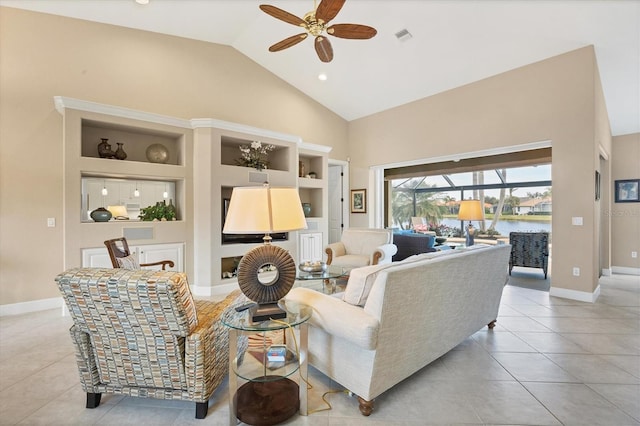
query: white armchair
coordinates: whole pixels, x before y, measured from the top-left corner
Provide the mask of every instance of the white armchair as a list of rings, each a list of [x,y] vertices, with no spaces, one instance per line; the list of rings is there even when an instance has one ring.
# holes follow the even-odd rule
[[[392,230],[377,228],[350,228],[344,230],[340,242],[333,243],[327,246],[325,250],[327,257],[327,264],[332,265],[343,266],[352,268],[376,264],[391,263],[393,255],[397,252],[397,248],[393,243],[393,235]]]

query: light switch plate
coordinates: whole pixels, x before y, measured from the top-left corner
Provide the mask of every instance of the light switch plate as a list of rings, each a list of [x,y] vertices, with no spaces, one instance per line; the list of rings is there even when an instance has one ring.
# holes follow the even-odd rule
[[[572,217],[572,225],[578,226],[582,226],[583,224],[583,217]]]
[[[47,218],[47,227],[55,227],[56,225],[56,223],[55,218]]]

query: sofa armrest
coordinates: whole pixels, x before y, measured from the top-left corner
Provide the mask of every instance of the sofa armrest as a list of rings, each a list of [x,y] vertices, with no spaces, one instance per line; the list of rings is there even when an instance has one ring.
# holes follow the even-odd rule
[[[388,243],[390,244],[385,244],[378,246],[372,254],[370,261],[370,265],[373,265],[392,262],[392,257],[397,251],[397,246],[392,243]]]
[[[327,256],[327,264],[330,265],[333,259],[337,257],[346,255],[346,248],[342,242],[336,242],[328,245],[325,249]]]
[[[306,288],[299,287],[291,290],[285,299],[290,300],[311,306],[313,312],[310,321],[311,326],[319,328],[333,336],[342,338],[367,350],[372,350],[376,348],[379,325],[378,319],[366,312],[360,307],[348,304],[340,299]]]

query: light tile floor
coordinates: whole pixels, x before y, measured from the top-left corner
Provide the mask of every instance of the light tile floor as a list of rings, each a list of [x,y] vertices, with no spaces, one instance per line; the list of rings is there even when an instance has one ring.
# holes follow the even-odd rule
[[[593,425],[640,425],[640,276],[617,275],[600,279],[601,295],[597,303],[592,304],[551,297],[545,292],[510,285],[505,288],[497,327],[492,331],[483,329],[441,358],[377,398],[375,411],[368,419],[359,414],[356,399],[343,392],[327,395],[333,409],[290,419],[286,425],[426,425],[430,424]],[[0,424],[49,425],[228,425],[228,390],[226,381],[211,398],[208,416],[203,420],[195,420],[193,403],[104,395],[100,407],[92,410],[84,408],[84,395],[80,387],[68,330],[71,319],[60,316],[59,309],[30,314],[0,318]],[[316,410],[323,408],[322,393],[339,387],[311,367],[309,409]]]

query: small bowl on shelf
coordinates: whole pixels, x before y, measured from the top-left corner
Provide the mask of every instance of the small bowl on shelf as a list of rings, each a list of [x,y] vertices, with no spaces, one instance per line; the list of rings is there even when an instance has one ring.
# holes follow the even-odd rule
[[[313,262],[305,261],[307,262],[303,262],[299,265],[299,269],[304,272],[322,272],[326,271],[327,266],[325,262],[315,261],[317,262]]]

